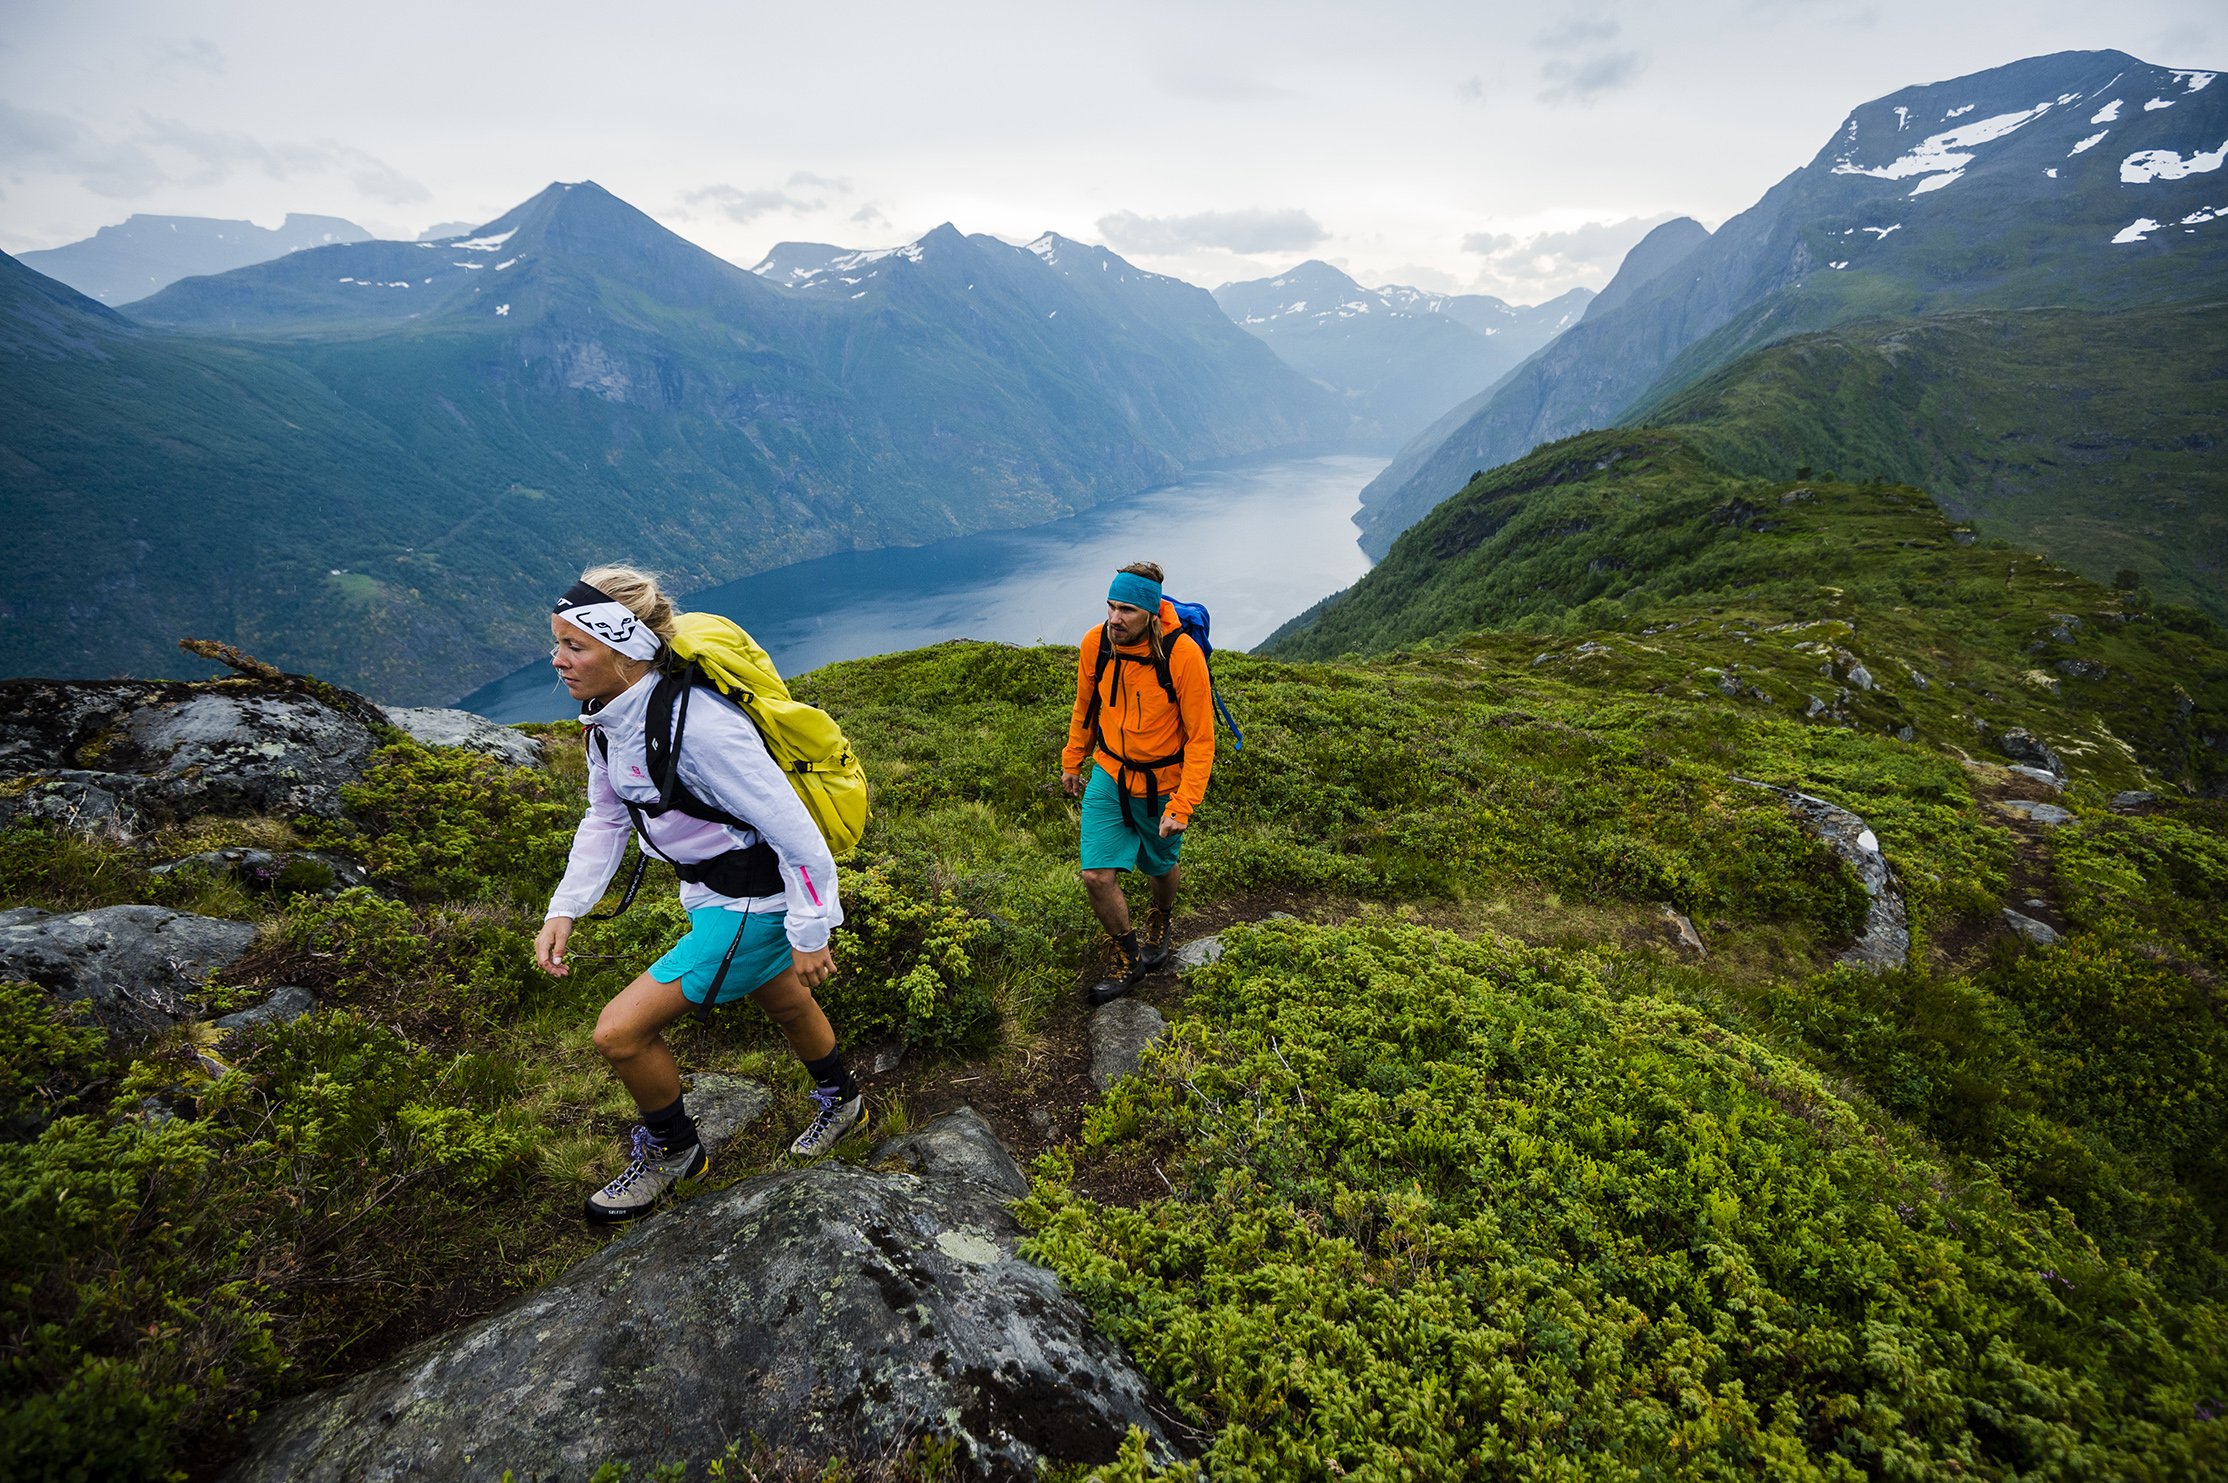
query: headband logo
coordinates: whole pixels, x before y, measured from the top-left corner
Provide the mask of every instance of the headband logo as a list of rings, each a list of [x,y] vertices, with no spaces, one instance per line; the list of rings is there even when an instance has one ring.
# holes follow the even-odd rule
[[[629,611],[623,619],[615,621],[605,612],[597,610],[604,605],[590,608],[576,608],[566,611],[564,617],[617,649],[633,641],[641,621]]]

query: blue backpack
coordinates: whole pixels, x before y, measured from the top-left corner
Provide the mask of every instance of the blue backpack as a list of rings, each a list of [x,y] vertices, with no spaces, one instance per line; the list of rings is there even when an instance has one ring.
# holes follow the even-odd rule
[[[1211,615],[1204,605],[1170,598],[1169,603],[1178,616],[1180,627],[1177,637],[1188,636],[1197,644],[1209,668],[1210,690],[1216,712],[1234,736],[1234,751],[1243,749],[1242,732],[1213,684],[1211,662],[1213,650],[1210,639]],[[1105,672],[1114,657],[1114,645],[1101,641],[1093,685],[1092,719],[1095,727],[1097,703]],[[1173,643],[1173,638],[1155,661],[1156,677],[1172,705],[1178,704],[1177,695],[1169,668],[1167,652]]]

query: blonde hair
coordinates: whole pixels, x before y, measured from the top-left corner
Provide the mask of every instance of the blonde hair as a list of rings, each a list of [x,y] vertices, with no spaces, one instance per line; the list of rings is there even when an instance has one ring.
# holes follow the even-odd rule
[[[581,574],[580,580],[625,606],[669,646],[675,636],[675,618],[680,610],[661,587],[657,575],[626,565],[609,564],[591,567]]]

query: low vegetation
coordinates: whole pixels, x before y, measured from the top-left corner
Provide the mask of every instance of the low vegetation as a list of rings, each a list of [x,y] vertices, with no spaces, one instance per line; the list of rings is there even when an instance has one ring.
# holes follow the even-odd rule
[[[1024,1212],[1034,1243],[1206,1437],[1205,1470],[1220,1477],[2192,1476],[2227,1467],[2228,1067],[2219,978],[2228,961],[2228,809],[2218,799],[2227,666],[2207,624],[1994,546],[1961,544],[1921,495],[1891,486],[1717,476],[1675,436],[1617,434],[1551,452],[1586,469],[1490,517],[1492,480],[1412,531],[1406,543],[1477,541],[1359,591],[1286,646],[1331,657],[1217,657],[1248,744],[1225,757],[1186,848],[1186,907],[1234,927],[1222,963],[1188,981],[1171,1039],[1040,1161]],[[199,1022],[147,1043],[109,1042],[24,985],[0,989],[9,1064],[0,1074],[0,1445],[25,1478],[205,1476],[273,1400],[359,1370],[562,1269],[596,1243],[571,1215],[584,1186],[610,1172],[630,1109],[588,1043],[595,1010],[679,930],[667,877],[618,919],[581,928],[573,978],[534,973],[528,948],[580,800],[574,729],[549,725],[537,769],[399,744],[377,755],[340,821],[213,820],[125,845],[19,825],[0,842],[0,908],[157,900],[259,922],[257,947],[195,1006],[204,1021],[294,983],[320,996],[307,1019],[223,1036]],[[877,819],[847,870],[831,1010],[853,1047],[903,1038],[918,1079],[1029,1085],[1029,1051],[1078,1024],[1068,1001],[1101,949],[1073,873],[1074,812],[1055,781],[1074,651],[950,644],[818,670],[797,688],[841,717],[877,787]],[[1870,904],[1860,882],[1754,781],[1809,791],[1865,817],[1906,893],[1915,943],[1909,967],[1880,974],[1836,964]],[[259,889],[151,864],[230,842],[351,852],[376,882],[347,892],[303,875]],[[684,1063],[789,1082],[798,1073],[754,1015],[680,1028]],[[791,1096],[723,1162],[715,1183],[770,1167],[802,1114]],[[2062,794],[2007,769],[2002,738],[2021,729],[2065,760]],[[2050,918],[2063,940],[2031,948],[2003,930],[2004,906]],[[2073,817],[2048,830],[2000,807],[2047,794]],[[1102,1476],[1150,1473],[1136,1450]]]

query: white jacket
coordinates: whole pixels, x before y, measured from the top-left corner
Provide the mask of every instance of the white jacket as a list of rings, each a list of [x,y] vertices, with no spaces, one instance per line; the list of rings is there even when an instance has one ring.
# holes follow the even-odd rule
[[[778,858],[784,894],[747,900],[725,897],[704,884],[682,882],[679,899],[687,911],[715,905],[739,912],[786,911],[786,933],[793,949],[807,953],[827,947],[830,931],[842,923],[836,868],[820,830],[767,750],[756,727],[733,702],[706,686],[691,692],[677,768],[681,781],[695,797],[755,826],[741,830],[673,811],[643,821],[656,851],[678,862],[695,863],[766,840]],[[566,871],[553,896],[546,916],[579,918],[601,899],[623,857],[632,821],[621,799],[654,806],[659,799],[646,765],[644,728],[649,697],[657,681],[647,675],[592,716],[583,717],[583,727],[601,729],[609,754],[588,740],[588,809],[576,832]]]

